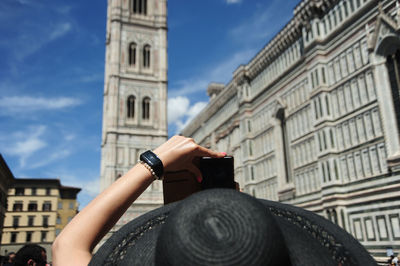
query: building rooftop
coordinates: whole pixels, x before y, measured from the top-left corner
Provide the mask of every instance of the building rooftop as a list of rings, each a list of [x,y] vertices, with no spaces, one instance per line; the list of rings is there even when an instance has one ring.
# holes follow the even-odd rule
[[[81,188],[74,187],[68,186],[61,186],[60,189],[60,195],[62,199],[76,199],[77,195],[81,190]]]
[[[13,174],[9,168],[2,155],[1,153],[0,155],[0,176],[2,180],[2,181],[7,182],[9,186],[10,186],[15,178]]]
[[[59,179],[43,178],[15,178],[13,186],[16,187],[28,187],[26,186],[33,187],[44,187],[42,186],[51,187],[60,187],[61,185],[60,181]]]

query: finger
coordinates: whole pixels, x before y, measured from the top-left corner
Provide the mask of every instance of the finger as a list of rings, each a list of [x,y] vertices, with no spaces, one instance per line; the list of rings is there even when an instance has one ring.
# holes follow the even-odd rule
[[[226,153],[224,152],[217,152],[206,148],[201,146],[198,146],[196,150],[196,154],[194,155],[198,156],[209,157],[220,158],[226,156]]]
[[[201,172],[197,167],[193,165],[189,165],[187,168],[187,170],[194,174],[196,178],[196,179],[199,183],[201,182],[203,177],[202,176]]]

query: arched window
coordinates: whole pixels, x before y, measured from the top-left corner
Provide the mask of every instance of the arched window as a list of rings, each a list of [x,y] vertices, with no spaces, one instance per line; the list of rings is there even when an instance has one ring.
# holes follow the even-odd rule
[[[290,153],[289,147],[288,142],[289,144],[287,133],[286,122],[285,111],[283,108],[279,109],[276,115],[276,117],[280,122],[282,139],[283,155],[284,156],[285,170],[286,182],[288,183],[292,181],[291,176],[291,164],[289,155]]]
[[[150,68],[150,58],[151,60],[150,55],[151,49],[150,45],[145,45],[143,48],[143,67],[146,68]]]
[[[142,105],[142,118],[145,120],[149,120],[150,118],[150,99],[149,97],[145,97],[143,100]]]
[[[137,47],[136,43],[131,43],[129,46],[129,53],[128,51],[129,57],[129,65],[132,66],[136,65],[136,47]]]
[[[400,130],[400,49],[396,49],[398,50],[387,56],[387,62],[386,64],[388,69],[390,84],[391,84],[392,96],[394,106],[398,129]]]
[[[147,0],[133,0],[132,3],[132,9],[133,13],[137,14],[141,14],[146,15],[147,13]]]
[[[127,104],[127,117],[130,118],[134,118],[135,114],[135,96],[132,95],[128,97]]]

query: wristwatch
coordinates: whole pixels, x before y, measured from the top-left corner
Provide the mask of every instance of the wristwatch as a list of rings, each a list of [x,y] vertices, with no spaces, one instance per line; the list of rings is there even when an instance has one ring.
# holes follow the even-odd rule
[[[155,180],[161,180],[163,176],[163,171],[164,173],[162,161],[159,159],[157,155],[152,152],[153,151],[148,150],[140,155],[140,159],[139,162],[143,164],[152,174]]]

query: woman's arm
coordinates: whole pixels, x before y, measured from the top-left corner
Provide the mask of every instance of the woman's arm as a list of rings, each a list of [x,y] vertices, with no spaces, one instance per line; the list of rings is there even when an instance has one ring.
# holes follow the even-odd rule
[[[137,164],[127,173],[116,181],[92,201],[79,213],[74,218],[64,229],[55,240],[52,247],[54,265],[87,265],[92,257],[91,252],[96,245],[115,224],[127,209],[153,181],[150,171],[140,164]],[[199,170],[193,163],[194,158],[203,156],[218,157],[222,157],[227,154],[212,151],[198,145],[191,139],[180,136],[175,136],[153,151],[160,158],[163,163],[165,171],[176,171],[185,169],[192,172],[201,179],[201,174]]]

